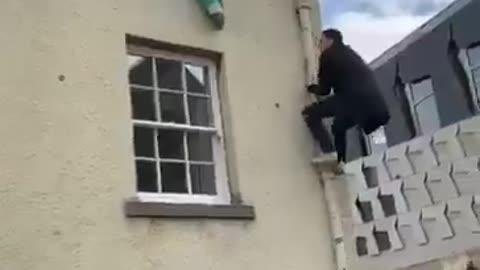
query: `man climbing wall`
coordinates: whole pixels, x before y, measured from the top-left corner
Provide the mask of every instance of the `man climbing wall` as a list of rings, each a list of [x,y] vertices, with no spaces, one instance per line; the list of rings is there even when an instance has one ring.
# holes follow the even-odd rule
[[[341,32],[334,29],[324,30],[320,44],[321,55],[318,76],[319,85],[308,85],[308,92],[322,96],[330,95],[332,87],[335,95],[313,104],[304,109],[302,113],[307,125],[315,138],[321,146],[325,147],[324,139],[325,133],[321,124],[322,119],[329,117],[334,117],[332,128],[339,167],[337,172],[343,172],[343,166],[346,161],[347,137],[347,130],[355,126],[360,126],[364,132],[368,135],[387,123],[390,117],[385,101],[379,90],[372,71],[359,55],[349,47],[344,44]],[[332,149],[321,149],[327,152]]]

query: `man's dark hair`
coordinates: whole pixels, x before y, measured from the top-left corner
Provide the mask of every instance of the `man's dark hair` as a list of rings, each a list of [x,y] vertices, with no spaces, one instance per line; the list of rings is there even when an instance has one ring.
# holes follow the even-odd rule
[[[339,30],[335,29],[328,29],[323,31],[323,35],[324,35],[330,39],[333,40],[334,44],[339,44],[337,45],[343,44],[343,38],[342,34]]]

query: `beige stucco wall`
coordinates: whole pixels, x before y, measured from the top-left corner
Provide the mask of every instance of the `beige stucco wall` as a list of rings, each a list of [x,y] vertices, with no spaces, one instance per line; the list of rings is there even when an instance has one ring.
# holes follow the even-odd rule
[[[293,269],[298,270],[333,269],[333,261],[329,243],[328,222],[318,178],[310,165],[311,142],[298,114],[308,98],[303,91],[303,63],[298,25],[292,0],[225,0],[227,26],[223,32],[213,32],[192,0],[3,0],[0,9],[0,41],[2,45],[0,67],[0,203],[0,260],[2,269],[28,270],[105,269],[127,270],[142,269],[252,269]],[[135,181],[125,45],[125,33],[182,44],[205,48],[225,53],[225,87],[221,89],[224,105],[230,113],[229,132],[229,146],[232,178],[237,182],[244,201],[256,207],[257,219],[251,222],[202,220],[198,221],[178,221],[163,219],[128,219],[123,216],[122,203],[125,198],[134,195]],[[59,80],[60,75],[66,76],[64,81]]]

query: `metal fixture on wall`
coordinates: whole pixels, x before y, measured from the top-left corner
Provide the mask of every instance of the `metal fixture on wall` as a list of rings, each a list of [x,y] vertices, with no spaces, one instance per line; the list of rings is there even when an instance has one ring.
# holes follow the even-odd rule
[[[215,28],[218,30],[222,30],[224,26],[225,20],[224,10],[222,1],[220,0],[196,0],[207,15]]]

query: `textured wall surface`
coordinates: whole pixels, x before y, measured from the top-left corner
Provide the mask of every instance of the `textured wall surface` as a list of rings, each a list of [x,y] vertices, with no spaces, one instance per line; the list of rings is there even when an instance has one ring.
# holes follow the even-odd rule
[[[349,176],[342,178],[351,202],[344,212],[343,224],[349,264],[357,269],[395,269],[413,266],[417,268],[436,269],[433,265],[440,264],[445,269],[463,269],[468,258],[478,256],[467,253],[480,248],[480,222],[478,217],[480,213],[480,117],[475,117],[447,127],[430,136],[421,137],[388,149],[385,153],[367,157],[348,164]],[[469,254],[457,258],[447,259],[454,254]],[[350,215],[345,215],[345,211],[350,211]]]
[[[224,0],[226,11],[225,31],[213,32],[193,0],[42,0],[4,0],[0,10],[0,40],[2,44],[0,75],[0,207],[0,260],[3,269],[28,270],[105,269],[129,270],[166,269],[286,269],[333,269],[328,228],[321,188],[310,164],[312,146],[299,114],[308,99],[303,90],[303,63],[298,25],[293,0]],[[252,222],[203,220],[185,221],[162,219],[126,219],[122,211],[122,201],[135,193],[135,183],[125,40],[126,33],[158,40],[210,49],[224,54],[222,77],[222,104],[229,113],[226,124],[231,175],[246,202],[256,207],[257,220]]]

